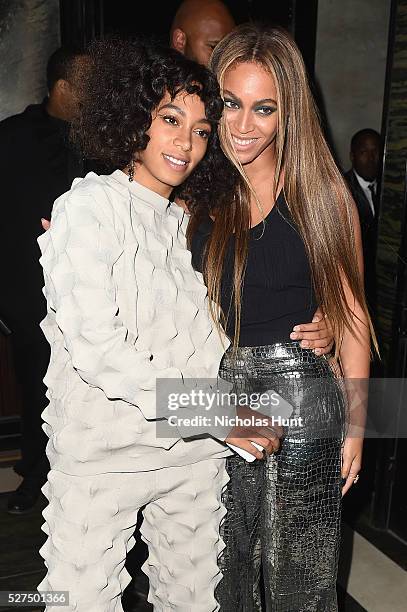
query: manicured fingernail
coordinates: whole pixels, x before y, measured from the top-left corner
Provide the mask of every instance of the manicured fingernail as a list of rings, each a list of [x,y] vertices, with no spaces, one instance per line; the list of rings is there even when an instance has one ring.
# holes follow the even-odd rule
[[[291,340],[292,339],[296,339],[298,338],[298,334],[294,332],[293,331],[290,335]]]
[[[312,319],[312,323],[316,323],[320,321],[320,318],[317,316]]]
[[[318,348],[314,350],[314,352],[316,355],[320,355],[322,351],[320,350],[322,349],[318,349]]]
[[[293,327],[293,331],[297,332],[301,330],[301,327],[298,325],[297,325]]]
[[[304,348],[309,348],[309,342],[307,341],[302,341],[301,343],[301,347]]]

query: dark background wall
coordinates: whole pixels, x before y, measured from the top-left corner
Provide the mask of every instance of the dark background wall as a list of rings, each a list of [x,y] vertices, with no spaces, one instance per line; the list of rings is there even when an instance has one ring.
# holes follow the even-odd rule
[[[120,5],[120,13],[117,9],[117,4],[108,0],[102,0],[106,32],[116,28],[122,32],[150,32],[159,34],[164,41],[168,40],[168,33],[173,17],[182,0],[168,0],[159,4],[152,2],[144,2],[142,12],[139,8],[139,3],[131,0],[121,0]],[[224,0],[237,22],[246,21],[250,16],[272,18],[289,22],[288,16],[292,2],[289,0],[283,3],[279,2],[267,2],[256,0],[251,1],[245,0]],[[124,21],[123,14],[126,17]]]
[[[60,44],[59,0],[0,0],[0,120],[8,116],[22,111],[28,104],[41,102],[46,93],[45,68],[48,57]]]
[[[315,72],[323,96],[325,109],[330,128],[335,152],[340,165],[345,169],[350,168],[349,155],[349,145],[351,136],[360,129],[369,127],[380,131],[381,127],[387,51],[387,45],[391,0],[318,0],[318,15]]]
[[[81,42],[91,39],[95,34],[106,33],[135,34],[140,33],[155,34],[164,42],[168,42],[168,35],[173,17],[182,0],[169,0],[165,2],[143,2],[142,11],[139,3],[132,0],[122,0],[118,3],[110,0],[60,0],[61,7],[62,41],[70,42],[74,39]],[[281,25],[291,30],[300,46],[309,69],[312,74],[315,51],[316,19],[318,0],[224,0],[238,23],[253,19]]]

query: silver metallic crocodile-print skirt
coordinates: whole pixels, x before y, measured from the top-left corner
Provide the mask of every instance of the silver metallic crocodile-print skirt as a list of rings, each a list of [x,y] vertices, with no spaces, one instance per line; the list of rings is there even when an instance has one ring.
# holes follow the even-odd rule
[[[336,582],[340,537],[341,473],[341,449],[345,431],[346,403],[340,381],[326,359],[300,347],[296,341],[257,347],[240,347],[234,359],[230,349],[226,354],[221,365],[220,377],[234,383],[236,392],[259,393],[274,389],[294,407],[291,418],[302,416],[302,427],[297,427],[293,421],[285,428],[280,450],[264,461],[248,462],[236,455],[227,460],[227,470],[230,477],[223,500],[228,512],[220,531],[226,547],[219,561],[223,577],[215,592],[222,612],[251,612],[263,610],[270,612],[333,612],[337,611]]]

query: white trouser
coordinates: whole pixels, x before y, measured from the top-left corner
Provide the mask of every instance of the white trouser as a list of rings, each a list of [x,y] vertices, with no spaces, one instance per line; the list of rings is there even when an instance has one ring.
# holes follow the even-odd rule
[[[127,473],[109,473],[92,476],[74,476],[51,470],[43,490],[50,503],[43,513],[46,521],[42,529],[50,536],[40,552],[44,558],[49,573],[38,587],[40,591],[70,591],[69,607],[47,606],[46,611],[63,612],[123,612],[120,596],[131,579],[124,566],[127,552],[134,544],[133,534],[139,507],[146,505],[141,533],[149,549],[149,556],[143,568],[150,581],[149,599],[156,611],[211,612],[219,609],[213,592],[221,577],[216,561],[224,546],[219,534],[219,525],[225,513],[220,494],[228,479],[222,459],[211,459],[186,466],[165,468],[149,472]]]

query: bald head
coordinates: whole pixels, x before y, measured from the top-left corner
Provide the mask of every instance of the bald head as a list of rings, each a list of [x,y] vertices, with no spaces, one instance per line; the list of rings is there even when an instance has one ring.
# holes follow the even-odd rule
[[[181,52],[187,57],[207,66],[213,50],[217,43],[229,33],[235,26],[234,19],[225,5],[219,0],[184,0],[177,11],[171,29],[171,46]]]

